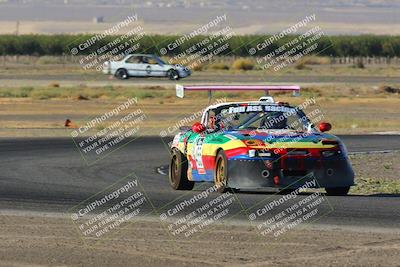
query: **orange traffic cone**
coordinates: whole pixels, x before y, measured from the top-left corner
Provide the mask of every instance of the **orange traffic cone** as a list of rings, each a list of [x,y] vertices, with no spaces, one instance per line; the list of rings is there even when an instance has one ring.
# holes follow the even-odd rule
[[[66,119],[64,126],[70,128],[78,128],[78,126],[69,119]]]

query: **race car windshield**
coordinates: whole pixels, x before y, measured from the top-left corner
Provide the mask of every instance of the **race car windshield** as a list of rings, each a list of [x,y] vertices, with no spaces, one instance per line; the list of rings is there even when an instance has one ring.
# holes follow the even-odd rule
[[[218,122],[223,128],[232,130],[253,129],[280,130],[286,129],[289,130],[299,131],[303,132],[308,130],[311,124],[305,115],[301,110],[290,107],[283,106],[263,105],[239,105],[237,106],[231,106],[222,109],[217,117],[218,118]]]

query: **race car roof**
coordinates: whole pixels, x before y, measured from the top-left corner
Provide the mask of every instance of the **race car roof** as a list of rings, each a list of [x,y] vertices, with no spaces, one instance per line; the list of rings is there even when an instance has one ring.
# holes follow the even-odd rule
[[[251,105],[274,105],[274,106],[278,105],[289,106],[290,108],[290,105],[286,103],[283,104],[279,103],[274,103],[263,101],[243,101],[239,102],[231,102],[219,103],[208,106],[205,110],[214,109],[216,109],[223,106],[236,105],[250,104]]]

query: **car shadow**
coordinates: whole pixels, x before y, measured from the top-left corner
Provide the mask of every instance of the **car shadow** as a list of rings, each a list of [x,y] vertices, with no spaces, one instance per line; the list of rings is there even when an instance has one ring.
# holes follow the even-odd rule
[[[290,194],[290,190],[288,193],[286,190],[281,191],[277,191],[265,190],[260,189],[258,190],[230,190],[236,194],[262,195],[285,195]],[[386,193],[375,193],[366,195],[356,194],[349,194],[344,197],[376,197],[387,198],[400,197],[400,193],[392,193],[394,194]],[[155,172],[159,174],[164,176],[168,175],[168,165],[163,165],[156,168],[155,167]],[[316,192],[302,192],[298,194],[301,195],[307,196],[312,194]],[[197,189],[196,188],[192,191],[201,191],[203,190]],[[326,193],[322,192],[322,195],[327,196],[328,196]]]

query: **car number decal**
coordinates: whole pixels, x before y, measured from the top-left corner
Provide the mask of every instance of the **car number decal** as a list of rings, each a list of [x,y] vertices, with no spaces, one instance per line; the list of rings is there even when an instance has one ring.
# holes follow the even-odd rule
[[[151,66],[147,66],[146,69],[147,74],[150,74],[151,72]]]
[[[205,172],[202,156],[202,149],[204,142],[205,137],[199,136],[196,139],[195,137],[192,154],[196,164],[198,171],[199,174],[204,174]]]

